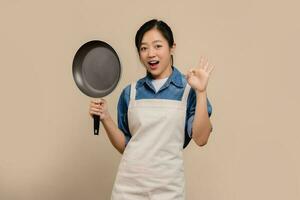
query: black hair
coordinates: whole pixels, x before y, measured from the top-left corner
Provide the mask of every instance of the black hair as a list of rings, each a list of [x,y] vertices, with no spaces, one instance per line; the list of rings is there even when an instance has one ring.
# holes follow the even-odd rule
[[[160,32],[167,41],[170,48],[172,48],[174,41],[173,34],[171,28],[164,22],[160,20],[154,19],[151,20],[146,22],[139,28],[139,29],[136,34],[135,39],[135,43],[138,53],[140,52],[140,48],[143,37],[146,32],[152,29],[156,29],[160,31]],[[172,63],[173,66],[173,55],[171,55]]]

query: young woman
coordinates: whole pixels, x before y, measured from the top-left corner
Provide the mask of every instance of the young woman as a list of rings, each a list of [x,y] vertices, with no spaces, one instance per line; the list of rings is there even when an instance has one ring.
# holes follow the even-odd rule
[[[146,199],[157,200],[183,200],[185,196],[185,186],[182,152],[192,138],[198,146],[202,146],[207,143],[212,127],[210,120],[212,109],[207,97],[206,90],[210,74],[213,68],[202,58],[198,67],[191,70],[185,76],[173,66],[173,54],[176,46],[171,29],[165,22],[153,19],[143,24],[136,33],[135,42],[139,57],[147,72],[145,77],[126,87],[120,96],[118,106],[118,127],[113,121],[108,110],[107,102],[103,99],[90,101],[90,115],[99,115],[103,125],[113,146],[121,153],[122,157],[112,193],[112,200],[141,200]]]

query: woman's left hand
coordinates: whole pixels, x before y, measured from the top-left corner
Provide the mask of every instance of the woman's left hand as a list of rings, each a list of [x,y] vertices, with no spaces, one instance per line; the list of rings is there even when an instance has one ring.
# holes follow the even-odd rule
[[[214,67],[210,65],[206,59],[202,58],[201,57],[199,64],[197,68],[190,69],[186,76],[188,82],[191,87],[197,92],[205,92],[206,90],[209,78],[210,75]]]

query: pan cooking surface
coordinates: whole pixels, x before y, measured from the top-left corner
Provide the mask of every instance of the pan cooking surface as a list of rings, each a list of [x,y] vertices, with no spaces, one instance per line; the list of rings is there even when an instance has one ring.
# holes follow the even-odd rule
[[[119,64],[119,60],[114,55],[111,51],[103,47],[96,47],[98,48],[94,48],[88,52],[83,61],[82,67],[84,78],[91,87],[97,90],[102,91],[108,90],[117,83],[119,74],[119,70],[118,66]]]

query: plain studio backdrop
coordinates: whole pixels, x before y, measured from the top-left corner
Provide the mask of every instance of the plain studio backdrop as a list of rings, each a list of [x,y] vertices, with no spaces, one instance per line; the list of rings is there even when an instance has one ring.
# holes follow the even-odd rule
[[[193,141],[184,151],[187,200],[283,200],[300,200],[300,169],[299,102],[300,44],[299,1],[287,0],[283,1],[265,0],[192,1],[156,0],[148,1],[138,0],[116,1],[86,0],[44,1],[0,0],[0,61],[1,71],[0,85],[1,89],[0,162],[0,200],[90,200],[109,199],[121,156],[111,145],[102,126],[100,136],[94,136],[92,120],[88,115],[89,98],[81,93],[73,81],[71,66],[73,57],[78,48],[87,41],[95,39],[104,40],[113,46],[119,55],[122,63],[122,76],[119,84],[115,91],[106,97],[111,114],[116,121],[116,108],[119,96],[124,86],[145,75],[145,70],[139,61],[134,44],[135,33],[143,23],[153,18],[161,19],[167,22],[173,30],[177,47],[175,55],[175,66],[185,74],[189,68],[197,66],[200,56],[206,56],[215,67],[208,88],[208,95],[213,107],[212,121],[214,129],[207,145],[199,148]]]

